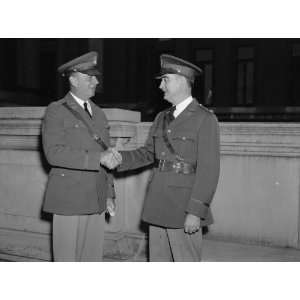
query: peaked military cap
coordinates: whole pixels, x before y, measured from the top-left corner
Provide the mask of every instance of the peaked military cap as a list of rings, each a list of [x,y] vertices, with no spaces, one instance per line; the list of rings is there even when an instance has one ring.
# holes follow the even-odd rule
[[[60,73],[64,76],[66,76],[74,72],[78,72],[93,76],[94,75],[99,75],[100,73],[97,68],[96,69],[97,63],[98,53],[94,51],[91,51],[66,63],[62,65],[57,69],[59,73]]]
[[[161,75],[156,78],[158,79],[162,78],[164,75],[169,74],[176,74],[181,75],[193,82],[196,76],[201,75],[202,73],[202,69],[201,69],[197,66],[189,62],[177,57],[171,55],[165,54],[161,54],[160,59],[161,67],[160,74]]]

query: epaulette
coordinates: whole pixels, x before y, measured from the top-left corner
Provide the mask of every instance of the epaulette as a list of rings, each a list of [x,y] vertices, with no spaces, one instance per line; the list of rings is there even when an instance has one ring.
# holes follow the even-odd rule
[[[203,110],[212,114],[214,114],[214,111],[213,110],[208,108],[204,106],[200,103],[199,104],[200,108],[204,109]]]
[[[60,105],[64,103],[65,101],[66,103],[66,99],[63,98],[56,101],[54,101],[50,104],[56,105]]]

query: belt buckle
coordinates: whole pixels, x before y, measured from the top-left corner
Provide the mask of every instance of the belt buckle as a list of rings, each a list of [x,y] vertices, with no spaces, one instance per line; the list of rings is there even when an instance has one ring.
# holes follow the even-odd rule
[[[177,162],[173,163],[173,169],[175,169],[175,173],[180,173],[182,166],[182,162]]]

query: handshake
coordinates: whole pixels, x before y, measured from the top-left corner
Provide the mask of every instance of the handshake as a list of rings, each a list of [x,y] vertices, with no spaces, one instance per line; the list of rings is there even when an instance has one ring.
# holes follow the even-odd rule
[[[122,160],[122,155],[115,149],[117,148],[108,148],[107,150],[101,153],[100,160],[100,164],[111,170],[116,168],[117,166],[121,164]]]

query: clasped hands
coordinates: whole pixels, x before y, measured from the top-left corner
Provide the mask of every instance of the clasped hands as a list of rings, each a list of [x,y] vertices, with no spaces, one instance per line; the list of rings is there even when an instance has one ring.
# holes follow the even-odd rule
[[[106,151],[102,152],[101,151],[100,160],[100,164],[104,166],[109,169],[114,169],[119,165],[121,164],[122,160],[122,155],[115,149],[117,148],[108,148]]]

